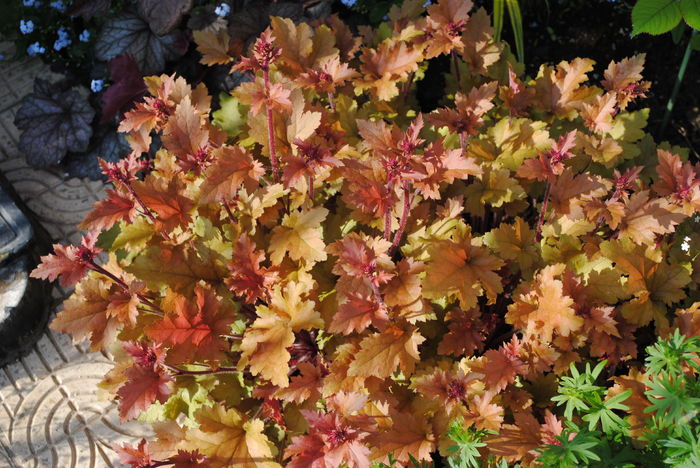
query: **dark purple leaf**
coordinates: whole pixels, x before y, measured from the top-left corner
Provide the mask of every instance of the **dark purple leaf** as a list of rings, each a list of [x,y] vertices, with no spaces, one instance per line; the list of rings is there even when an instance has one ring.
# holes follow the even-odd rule
[[[111,0],[74,0],[71,4],[68,10],[68,14],[72,16],[80,16],[88,20],[94,16],[103,14],[109,11],[111,4]]]
[[[214,12],[216,5],[204,5],[204,6],[193,9],[187,23],[187,28],[191,30],[199,30],[204,29],[218,19],[218,15]]]
[[[48,167],[59,163],[69,151],[79,152],[87,150],[92,133],[91,125],[95,112],[86,99],[73,89],[62,91],[39,79],[35,83],[34,92],[24,97],[13,122],[22,132],[19,143],[20,150],[25,154],[29,163],[37,167]]]
[[[166,61],[174,59],[184,53],[180,39],[181,35],[175,32],[161,37],[154,34],[151,30],[147,22],[137,15],[131,12],[124,12],[106,21],[95,45],[95,54],[98,59],[106,61],[126,53],[132,56],[144,74],[149,75],[161,72],[165,67]]]
[[[87,177],[94,180],[102,179],[102,174],[98,162],[98,157],[110,162],[115,162],[128,155],[131,149],[123,134],[117,132],[116,126],[110,125],[103,125],[98,128],[87,152],[79,153],[69,153],[66,157],[64,163],[64,167],[69,176],[83,178]]]
[[[138,66],[132,57],[127,54],[123,54],[109,61],[109,65],[110,75],[113,82],[102,95],[103,108],[102,113],[101,123],[105,123],[112,118],[122,109],[128,106],[146,91],[146,86]]]
[[[139,0],[138,5],[138,14],[147,21],[153,33],[159,36],[162,36],[169,33],[179,25],[184,15],[188,13],[192,8],[193,4],[193,0]]]
[[[270,16],[277,16],[290,18],[296,21],[301,20],[304,14],[304,10],[301,4],[288,2],[271,3],[260,1],[250,5],[230,16],[228,29],[230,37],[234,40],[240,40],[244,42],[252,41],[260,35],[270,24],[269,20]]]

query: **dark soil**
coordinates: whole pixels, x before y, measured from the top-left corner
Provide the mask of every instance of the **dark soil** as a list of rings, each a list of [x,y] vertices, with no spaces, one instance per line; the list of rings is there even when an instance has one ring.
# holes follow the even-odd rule
[[[700,160],[700,51],[693,52],[668,126],[664,134],[660,134],[660,126],[690,34],[688,26],[678,44],[674,43],[670,33],[657,36],[643,34],[631,39],[631,9],[635,2],[631,0],[520,0],[523,15],[526,71],[528,75],[535,76],[541,63],[555,64],[562,60],[570,60],[576,57],[586,57],[594,59],[597,64],[593,80],[598,81],[611,60],[618,60],[639,53],[646,53],[645,79],[651,81],[652,87],[646,98],[635,103],[636,107],[649,107],[651,111],[648,130],[657,141],[665,140],[691,149],[691,157]],[[506,12],[503,37],[512,44],[509,19]],[[490,11],[492,2],[483,5]]]

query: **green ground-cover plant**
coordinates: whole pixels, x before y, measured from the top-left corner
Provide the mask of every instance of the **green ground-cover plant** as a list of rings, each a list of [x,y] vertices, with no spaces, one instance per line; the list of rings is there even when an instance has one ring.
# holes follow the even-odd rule
[[[490,466],[533,465],[555,451],[570,460],[595,460],[593,435],[639,430],[634,397],[638,351],[678,327],[685,336],[697,336],[698,264],[694,216],[700,209],[700,169],[687,162],[687,150],[656,143],[644,131],[649,111],[635,107],[650,86],[642,78],[644,55],[623,58],[604,67],[600,85],[589,81],[595,63],[581,58],[541,67],[537,76],[526,78],[506,45],[494,41],[489,15],[466,0],[442,0],[423,9],[423,0],[392,7],[384,23],[357,36],[335,16],[309,25],[276,16],[239,60],[234,51],[240,45],[223,18],[198,32],[195,39],[202,61],[248,74],[211,118],[211,99],[203,83],[193,86],[174,74],[147,77],[147,96],[120,122],[132,152],[118,163],[102,162],[102,169],[114,186],[80,224],[89,231],[80,246],[57,246],[32,275],[76,287],[51,326],[114,354],[115,367],[100,384],[104,395],[118,400],[121,419],[153,422],[155,437],[136,446],[116,447],[124,462],[134,467],[174,466],[422,466],[440,458],[453,466],[469,466],[479,459]],[[439,109],[418,113],[415,91],[432,59],[454,64]],[[153,144],[158,147],[154,161],[139,159]],[[603,378],[613,376],[620,390],[616,397]],[[667,404],[661,412],[678,416]]]
[[[694,467],[700,463],[700,417],[700,385],[698,381],[700,341],[696,335],[688,339],[677,330],[647,349],[644,372],[636,378],[615,377],[615,386],[608,389],[600,385],[593,390],[583,390],[571,387],[569,378],[565,377],[560,381],[558,401],[570,404],[579,395],[592,392],[595,397],[610,413],[612,423],[595,426],[586,423],[597,419],[595,406],[591,404],[576,409],[565,415],[566,430],[555,437],[555,442],[537,450],[541,452],[539,461],[546,466],[616,466],[623,467],[650,466]],[[571,372],[591,382],[599,380],[603,362],[592,371],[589,366],[582,375],[577,372],[573,364]]]

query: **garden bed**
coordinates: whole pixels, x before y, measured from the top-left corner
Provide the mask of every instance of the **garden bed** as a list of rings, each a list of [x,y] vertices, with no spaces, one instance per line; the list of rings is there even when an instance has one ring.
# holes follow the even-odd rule
[[[622,3],[600,3],[609,20],[557,34],[556,29],[593,13],[575,3],[525,13],[528,63],[518,63],[508,43],[496,41],[488,11],[466,0],[406,1],[382,14],[375,3],[349,1],[335,8],[357,28],[352,29],[337,14],[310,19],[273,15],[284,3],[265,4],[265,10],[228,10],[224,4],[207,6],[214,16],[193,29],[186,53],[198,59],[196,80],[169,73],[146,78],[142,96],[116,113],[129,156],[99,163],[102,174],[113,186],[79,225],[87,231],[79,245],[57,245],[32,275],[76,288],[50,327],[113,353],[114,367],[100,384],[105,396],[117,400],[121,420],[152,422],[156,437],[136,445],[114,445],[123,462],[139,468],[161,466],[429,466],[693,466],[700,462],[700,357],[699,244],[700,166],[693,161],[693,129],[669,129],[670,143],[654,133],[660,110],[644,107],[652,86],[643,73],[664,63],[660,52],[643,53],[649,39],[626,39],[625,27],[611,28],[628,9]],[[39,82],[31,100],[80,103],[79,93]],[[235,78],[211,96],[219,71],[230,68]],[[17,121],[31,134],[31,104],[19,111]],[[589,47],[598,61],[573,54]],[[680,99],[682,112],[692,111],[692,99]]]

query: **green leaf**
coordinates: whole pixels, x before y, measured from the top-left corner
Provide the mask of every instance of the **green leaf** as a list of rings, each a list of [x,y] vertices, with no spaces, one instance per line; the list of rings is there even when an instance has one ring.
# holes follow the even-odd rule
[[[674,425],[681,425],[685,424],[696,415],[700,412],[700,398],[692,397],[686,394],[683,378],[665,377],[662,375],[652,380],[649,384],[650,390],[645,392],[651,404],[651,405],[644,410],[645,413],[655,413],[660,422],[660,427],[668,427]]]
[[[676,0],[640,0],[635,6],[632,11],[632,22],[633,28],[632,35],[633,37],[641,33],[648,33],[654,35],[662,34],[671,30],[681,21],[682,16],[679,4]]]
[[[518,0],[506,0],[506,5],[508,9],[511,25],[513,32],[517,55],[519,62],[524,63],[524,37],[521,11]]]
[[[683,18],[688,25],[697,30],[700,30],[700,0],[681,0],[680,5],[680,9],[682,13]]]
[[[700,35],[695,34],[697,35],[692,36],[691,41],[691,47],[693,50],[697,50],[700,51]]]
[[[610,137],[619,140],[626,142],[635,142],[643,138],[645,134],[644,129],[647,125],[649,114],[649,109],[645,108],[637,111],[629,112],[620,112],[614,119],[613,124],[613,128],[609,131]]]
[[[220,93],[219,97],[221,108],[213,113],[213,119],[212,123],[227,133],[230,138],[234,138],[240,134],[242,129],[246,122],[247,111],[241,111],[241,105],[238,99],[230,94]]]
[[[674,44],[678,44],[682,38],[685,31],[686,25],[686,23],[682,22],[680,22],[671,32],[672,39],[674,43]]]
[[[504,12],[505,0],[494,0],[493,7],[493,15],[494,33],[494,37],[496,42],[500,42],[503,26],[504,16]]]
[[[135,249],[144,246],[151,238],[154,234],[153,226],[144,218],[142,217],[137,219],[134,223],[124,226],[112,243],[111,249],[130,248]]]
[[[115,240],[121,232],[120,225],[121,224],[117,223],[108,230],[101,233],[98,238],[97,246],[105,250],[110,250]]]

